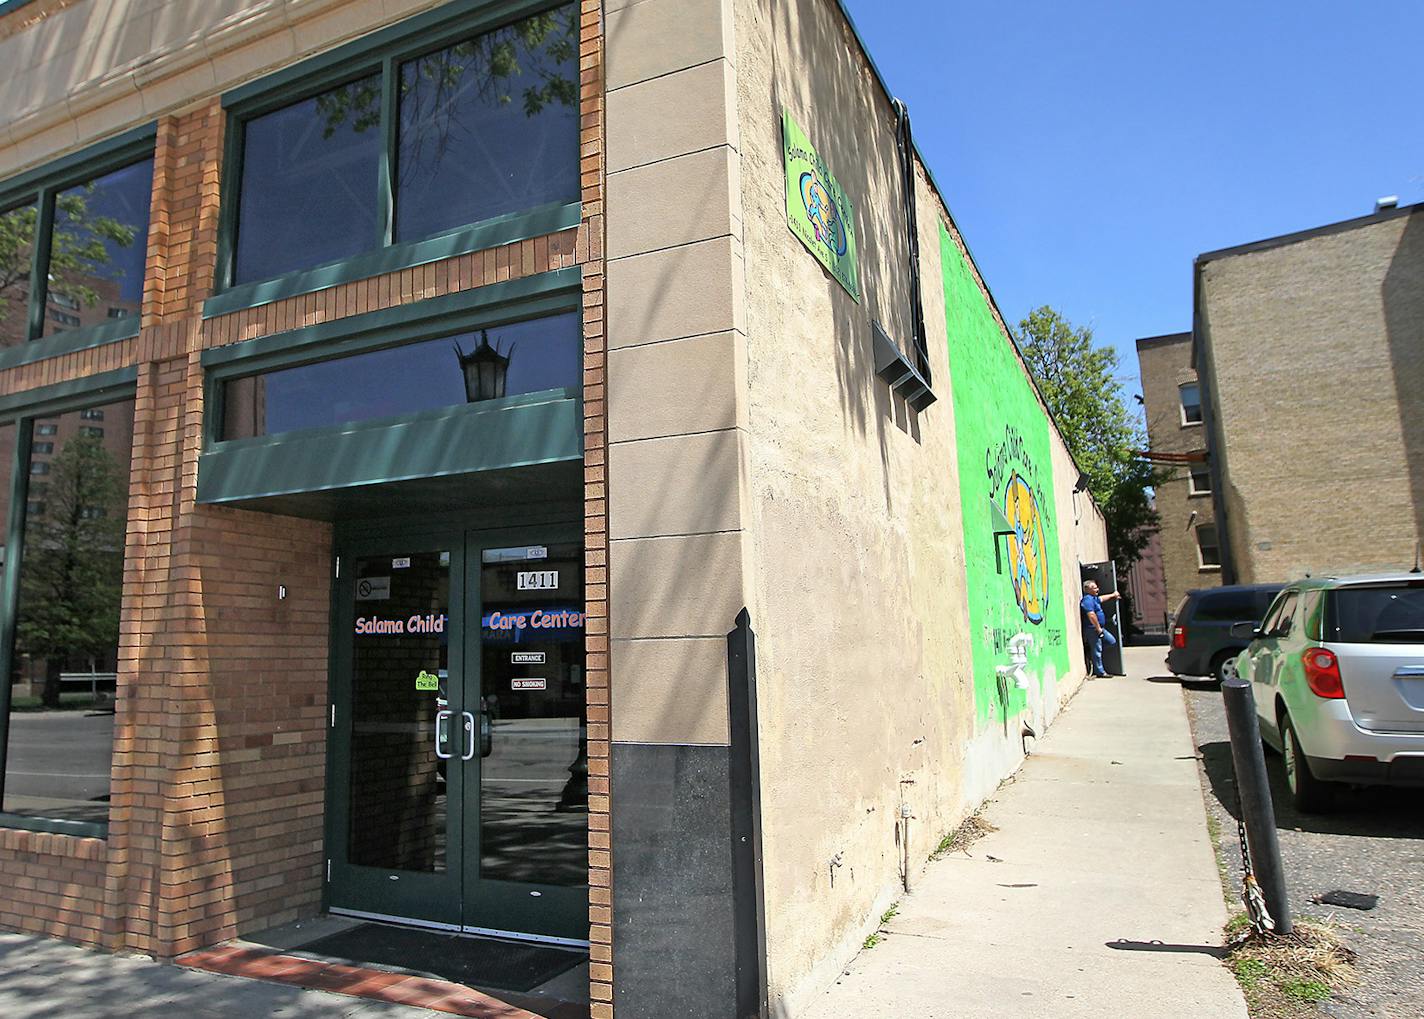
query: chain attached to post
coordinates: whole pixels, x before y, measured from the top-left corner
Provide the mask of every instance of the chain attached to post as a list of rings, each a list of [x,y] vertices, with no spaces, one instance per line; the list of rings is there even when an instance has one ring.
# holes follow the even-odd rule
[[[1243,871],[1243,903],[1252,926],[1259,934],[1266,934],[1275,930],[1276,925],[1268,910],[1263,892],[1255,877],[1251,863],[1247,832],[1238,789],[1237,808],[1238,833]]]

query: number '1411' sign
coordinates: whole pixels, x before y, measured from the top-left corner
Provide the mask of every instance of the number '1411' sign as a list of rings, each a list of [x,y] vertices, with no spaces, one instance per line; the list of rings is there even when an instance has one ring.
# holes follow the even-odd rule
[[[520,571],[517,575],[517,590],[552,590],[557,589],[559,582],[558,571]]]

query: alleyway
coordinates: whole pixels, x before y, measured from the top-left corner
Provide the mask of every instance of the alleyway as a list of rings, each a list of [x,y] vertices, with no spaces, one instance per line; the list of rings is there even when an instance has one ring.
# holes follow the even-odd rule
[[[810,1011],[808,1019],[900,1017],[1134,1017],[1138,1019],[1244,1019],[1247,1010],[1233,979],[1217,958],[1226,911],[1210,843],[1182,691],[1176,682],[1148,682],[1160,671],[1161,647],[1127,650],[1129,677],[1088,683],[1038,746],[1016,778],[1002,788],[984,812],[995,830],[960,852],[931,863],[885,928],[884,940],[857,956],[835,988]]]

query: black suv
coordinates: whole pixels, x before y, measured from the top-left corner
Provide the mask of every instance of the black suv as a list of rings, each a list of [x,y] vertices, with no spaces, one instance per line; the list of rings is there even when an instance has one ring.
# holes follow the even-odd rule
[[[1166,660],[1167,667],[1174,675],[1211,676],[1219,681],[1237,676],[1236,659],[1250,640],[1231,636],[1231,626],[1238,622],[1260,623],[1282,584],[1229,586],[1189,591],[1176,612],[1171,630],[1171,645]]]

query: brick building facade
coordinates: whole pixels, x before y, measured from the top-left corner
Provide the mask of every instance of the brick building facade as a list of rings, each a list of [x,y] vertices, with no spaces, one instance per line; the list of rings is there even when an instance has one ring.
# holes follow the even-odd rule
[[[1208,460],[1204,457],[1199,462],[1161,463],[1165,476],[1155,489],[1155,504],[1160,520],[1158,536],[1165,587],[1166,611],[1174,613],[1188,590],[1221,584],[1221,560],[1211,554],[1218,546]],[[1200,384],[1192,362],[1192,333],[1178,333],[1136,340],[1150,451],[1175,457],[1207,453],[1207,437],[1201,409]]]
[[[1217,520],[1226,522],[1220,534],[1224,581],[1237,583],[1286,582],[1308,574],[1352,573],[1410,568],[1424,534],[1424,424],[1418,397],[1424,376],[1424,206],[1382,207],[1372,215],[1201,255],[1195,263],[1194,364],[1201,378]]]
[[[0,602],[1,926],[168,958],[323,911],[584,950],[590,1016],[724,1015],[746,1006],[792,1013],[841,969],[907,875],[1022,760],[1019,715],[1041,733],[1083,680],[1075,604],[1081,568],[1107,559],[1103,526],[934,182],[842,8],[831,0],[449,0],[226,0],[210,4],[37,0],[0,5],[0,195],[0,447],[6,532]],[[113,660],[113,696],[91,704],[67,677]],[[1025,686],[1002,683],[1013,637],[1030,637]],[[64,782],[37,778],[58,743],[76,762]],[[858,876],[837,882],[824,863],[834,856]]]

